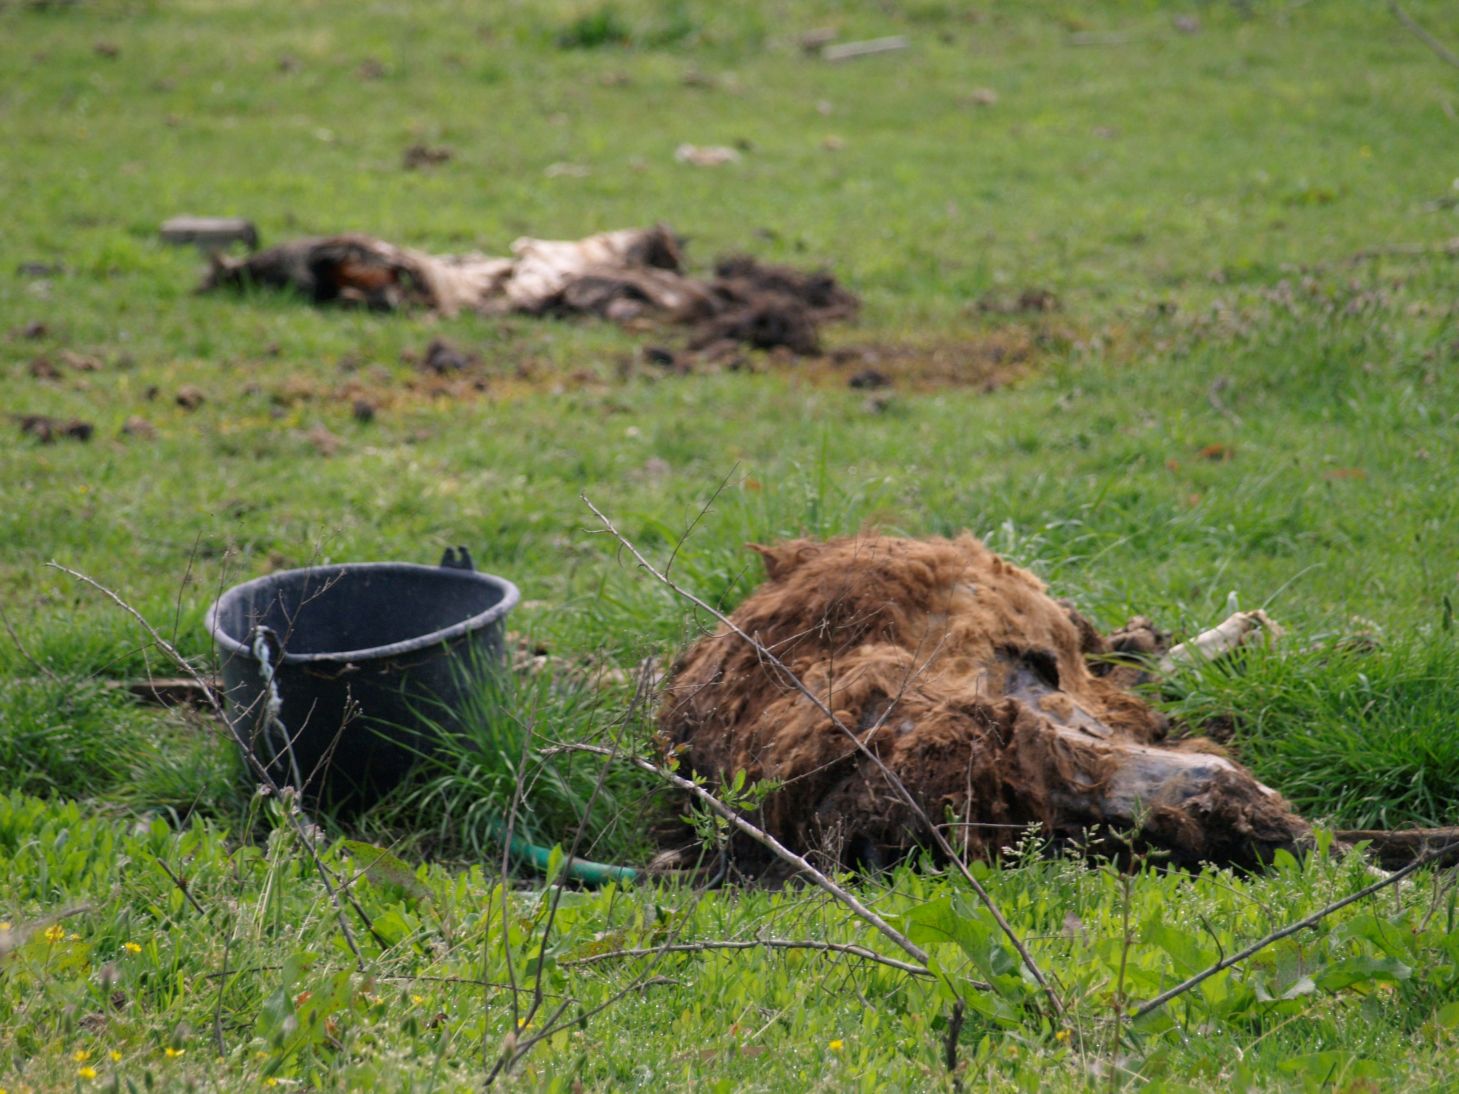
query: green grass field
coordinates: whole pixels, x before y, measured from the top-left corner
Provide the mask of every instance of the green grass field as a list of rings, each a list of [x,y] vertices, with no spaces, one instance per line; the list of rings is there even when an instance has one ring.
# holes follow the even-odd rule
[[[1455,876],[1420,874],[1217,976],[1156,1015],[1131,1023],[1129,1009],[1200,966],[1371,881],[1357,857],[1282,863],[1267,877],[1128,875],[1030,854],[979,873],[1068,1000],[1053,1020],[961,880],[929,869],[855,880],[855,892],[929,949],[932,981],[843,953],[758,948],[602,959],[611,950],[760,937],[852,944],[903,957],[816,889],[698,891],[669,883],[586,892],[503,885],[490,814],[513,789],[500,772],[444,768],[318,845],[359,903],[338,913],[283,805],[261,796],[207,718],[139,706],[109,682],[176,673],[128,616],[51,560],[112,587],[201,667],[212,659],[201,617],[218,592],[257,574],[318,561],[433,561],[458,542],[523,589],[511,627],[561,657],[625,667],[673,653],[708,624],[622,560],[581,495],[706,599],[731,607],[760,580],[745,542],[881,528],[914,536],[972,530],[1110,628],[1140,613],[1185,637],[1223,617],[1229,594],[1280,619],[1289,637],[1229,668],[1185,673],[1159,699],[1190,724],[1225,719],[1235,753],[1307,814],[1333,826],[1456,824],[1459,657],[1452,621],[1459,594],[1459,340],[1455,288],[1459,74],[1377,3],[818,3],[814,0],[401,3],[0,2],[0,601],[10,634],[0,634],[0,1089],[470,1089],[488,1079],[550,1089],[1452,1089],[1459,997]],[[857,366],[753,354],[748,368],[669,375],[642,360],[642,346],[683,339],[592,322],[317,311],[287,296],[195,296],[204,261],[158,240],[159,222],[178,213],[250,216],[268,241],[354,229],[430,250],[503,252],[518,235],[559,238],[662,220],[686,236],[696,269],[729,251],[831,270],[865,300],[859,320],[825,332],[839,359],[874,362],[894,383],[876,403],[846,384]],[[624,726],[625,687],[586,688],[566,675],[513,687],[503,700],[512,742],[598,741]],[[642,862],[649,781],[615,770],[590,832],[594,857]],[[536,757],[534,815],[546,842],[565,838],[596,765]],[[411,361],[437,336],[479,355],[481,389],[428,382]],[[907,50],[831,65],[798,44],[821,27],[849,40],[904,34]],[[25,414],[89,422],[91,439],[42,442],[20,429]],[[1412,0],[1404,10],[1456,49],[1459,17],[1438,0]],[[740,162],[705,169],[674,162],[680,143],[738,145]],[[1025,314],[1000,306],[1030,288],[1054,293],[1057,310]],[[447,163],[407,171],[401,157],[415,143],[451,150]],[[949,1022],[959,993],[968,1007],[948,1070]],[[1365,653],[1320,647],[1353,634],[1377,640]],[[625,725],[648,748],[642,712]]]

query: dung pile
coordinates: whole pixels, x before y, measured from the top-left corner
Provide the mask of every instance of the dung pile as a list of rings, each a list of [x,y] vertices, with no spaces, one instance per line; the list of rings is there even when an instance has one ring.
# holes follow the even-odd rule
[[[1126,687],[1138,669],[1110,667],[1110,657],[1123,651],[1156,652],[1159,641],[1144,621],[1107,639],[1069,606],[1050,598],[1041,582],[966,535],[953,540],[864,537],[760,547],[768,579],[732,616],[735,623],[776,655],[837,716],[834,723],[751,646],[723,628],[693,645],[674,667],[658,723],[664,750],[714,785],[743,769],[750,780],[776,780],[755,819],[787,845],[846,867],[885,865],[930,842],[921,822],[858,742],[899,779],[955,846],[983,858],[1019,841],[1032,825],[1060,843],[1116,847],[1130,834],[1182,866],[1206,861],[1250,868],[1307,842],[1311,829],[1282,799],[1205,740],[1166,742],[1166,720]],[[741,867],[752,871],[769,865],[757,847],[735,847]]]

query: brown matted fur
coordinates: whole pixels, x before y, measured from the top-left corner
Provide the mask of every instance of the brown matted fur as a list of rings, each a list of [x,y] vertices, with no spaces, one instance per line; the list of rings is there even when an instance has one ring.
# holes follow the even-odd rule
[[[1149,642],[1148,626],[1106,640],[1069,606],[1050,597],[1041,581],[965,535],[949,540],[869,536],[753,547],[763,556],[768,580],[733,613],[734,622],[779,657],[904,784],[935,823],[951,822],[952,843],[984,857],[1020,840],[1029,827],[1085,845],[1114,829],[1164,850],[1179,864],[1211,861],[1249,867],[1305,842],[1310,829],[1283,800],[1205,741],[1164,744],[1165,720],[1101,662],[1113,649]],[[757,818],[777,839],[845,866],[887,863],[928,842],[925,828],[853,741],[750,645],[723,628],[692,645],[675,666],[658,721],[663,747],[686,767],[715,781],[743,769],[749,779],[777,781]]]

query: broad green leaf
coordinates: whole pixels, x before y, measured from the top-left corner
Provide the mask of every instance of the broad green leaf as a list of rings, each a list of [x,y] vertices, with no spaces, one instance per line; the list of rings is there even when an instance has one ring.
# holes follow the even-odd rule
[[[409,865],[386,849],[363,841],[345,839],[340,841],[341,847],[352,857],[371,883],[379,887],[396,887],[417,900],[429,899],[430,892],[421,882]]]
[[[1315,978],[1317,986],[1327,991],[1335,991],[1361,984],[1378,981],[1395,982],[1409,979],[1413,970],[1396,960],[1368,957],[1354,957],[1337,962],[1318,972]]]

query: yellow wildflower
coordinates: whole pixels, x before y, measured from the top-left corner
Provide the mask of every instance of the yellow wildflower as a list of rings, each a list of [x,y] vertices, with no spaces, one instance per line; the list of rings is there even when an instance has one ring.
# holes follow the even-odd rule
[[[109,1053],[110,1059],[114,1062],[120,1062],[123,1058],[123,1053],[118,1050],[113,1050]]]
[[[1060,1029],[1055,1036],[1057,1041],[1064,1043],[1068,1042],[1071,1038],[1071,1034],[1069,1030],[1065,1029]]]
[[[44,931],[43,936],[46,941],[53,944],[62,941],[65,937],[65,932],[63,928],[58,925],[52,925]]]
[[[833,1051],[841,1051],[844,1047],[844,1041],[840,1039],[834,1039],[829,1042],[828,1047]]]
[[[95,1069],[89,1066],[83,1066],[78,1071],[78,1076],[82,1079],[92,1081],[96,1079],[98,1074]]]
[[[416,994],[412,994],[410,997],[412,1003],[416,1005],[422,1005],[425,1001],[423,996]]]
[[[277,1087],[279,1082],[277,1078],[273,1077],[265,1078],[263,1085],[270,1088]]]
[[[127,952],[133,954],[139,954],[142,950],[142,946],[134,941],[128,941],[123,944],[123,949]]]
[[[8,921],[0,921],[0,931],[4,931],[7,932],[12,930],[12,924]],[[3,1088],[0,1088],[0,1094],[4,1094]]]
[[[168,1046],[165,1050],[165,1054],[167,1058],[172,1059],[180,1058],[184,1055],[185,1050]]]
[[[73,1059],[79,1063],[84,1063],[91,1058],[91,1051],[84,1049],[78,1049],[73,1054]]]

